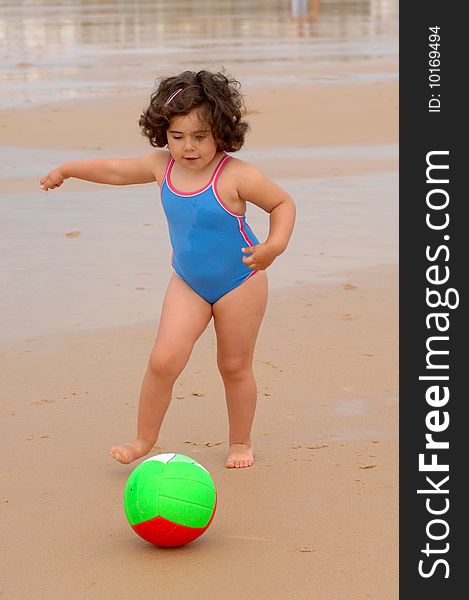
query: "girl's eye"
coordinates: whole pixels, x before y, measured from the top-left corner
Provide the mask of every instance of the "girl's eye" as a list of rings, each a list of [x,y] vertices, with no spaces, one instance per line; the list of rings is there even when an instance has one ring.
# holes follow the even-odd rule
[[[184,139],[181,137],[183,136],[174,136],[173,134],[173,139],[178,140]]]
[[[205,139],[205,136],[203,135],[200,135],[196,136],[196,139],[200,141],[201,140]]]

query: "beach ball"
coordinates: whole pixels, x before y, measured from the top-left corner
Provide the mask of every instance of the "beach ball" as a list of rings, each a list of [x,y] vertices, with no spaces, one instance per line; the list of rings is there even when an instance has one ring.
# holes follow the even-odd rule
[[[175,453],[166,453],[156,455],[142,462],[132,471],[127,480],[124,491],[124,509],[127,520],[134,531],[141,537],[152,544],[163,547],[181,546],[198,538],[211,525],[216,509],[217,495],[213,479],[207,469],[190,457]]]

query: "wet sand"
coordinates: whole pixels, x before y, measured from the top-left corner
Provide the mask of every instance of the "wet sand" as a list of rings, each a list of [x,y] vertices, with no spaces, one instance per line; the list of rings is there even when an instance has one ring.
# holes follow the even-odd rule
[[[6,281],[0,303],[0,327],[7,337],[34,335],[63,328],[104,327],[152,319],[160,305],[170,270],[170,252],[166,224],[161,210],[158,190],[154,185],[121,187],[101,186],[69,179],[60,190],[46,194],[39,189],[38,179],[54,165],[68,159],[95,156],[131,156],[149,151],[149,145],[140,134],[136,121],[148,97],[121,94],[111,99],[51,104],[28,110],[21,108],[0,110],[0,122],[4,144],[0,174],[6,201],[0,205],[0,249],[7,263]],[[297,203],[299,219],[287,254],[279,259],[270,273],[271,288],[339,276],[344,269],[396,262],[397,248],[397,84],[335,84],[312,86],[245,86],[251,131],[240,155],[290,191]],[[267,219],[254,205],[248,207],[247,219],[259,238],[267,234]],[[349,100],[345,108],[342,99],[346,96]]]
[[[139,539],[128,527],[122,508],[122,489],[133,466],[118,465],[107,454],[108,448],[134,436],[138,390],[157,326],[160,304],[156,301],[153,320],[109,327],[19,336],[1,341],[2,380],[1,427],[4,451],[0,505],[7,550],[2,560],[1,598],[23,600],[96,598],[100,600],[152,595],[173,600],[205,597],[310,600],[394,600],[398,595],[397,392],[397,254],[395,246],[372,266],[364,243],[362,266],[335,272],[335,278],[305,282],[297,262],[298,284],[273,287],[254,359],[258,386],[258,407],[254,435],[257,463],[249,470],[228,470],[223,467],[227,449],[227,426],[222,385],[216,369],[213,325],[207,327],[174,391],[174,398],[155,452],[180,452],[197,458],[211,472],[218,490],[218,512],[204,536],[183,548],[168,550],[157,549]],[[259,165],[269,176],[335,183],[347,176],[363,177],[375,174],[394,175],[397,169],[396,156],[360,157],[288,158],[288,148],[393,147],[397,142],[397,83],[329,84],[290,88],[249,86],[246,90],[252,130],[246,150],[259,156]],[[113,99],[113,108],[103,99],[0,111],[4,147],[66,152],[130,155],[147,149],[135,124],[146,97],[123,94]],[[12,194],[31,193],[36,180],[23,174],[4,178]],[[350,252],[343,223],[333,221],[330,234],[344,255]],[[273,281],[291,262],[287,251],[271,269]],[[356,211],[367,232],[367,211],[355,204],[349,210]],[[69,181],[70,194],[90,188],[87,184]],[[319,251],[306,258],[314,266],[324,260]],[[286,160],[268,154],[279,147],[285,149]],[[327,232],[322,241],[324,254],[331,250]],[[69,244],[85,239],[69,230]],[[304,244],[308,245],[308,231],[297,225]],[[91,282],[85,296],[93,305],[94,289]],[[388,213],[395,220],[398,202]]]

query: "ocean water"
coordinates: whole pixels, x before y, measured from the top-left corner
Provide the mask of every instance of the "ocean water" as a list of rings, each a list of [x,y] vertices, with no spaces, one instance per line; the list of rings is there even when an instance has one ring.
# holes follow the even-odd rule
[[[396,77],[380,71],[373,63],[382,58],[395,59],[397,54],[398,0],[109,0],[0,0],[0,106],[16,106],[44,101],[63,100],[88,96],[146,89],[157,74],[178,72],[196,65],[218,68],[222,65],[232,69],[245,82],[292,83],[297,79],[296,70],[289,67],[300,65],[305,83],[331,81],[327,68],[317,68],[330,63],[368,62],[369,66],[367,76]],[[357,73],[349,78],[360,78],[364,75]]]
[[[160,0],[60,0],[0,0],[0,107],[24,107],[147,89],[157,73],[171,73],[198,66],[218,69],[222,64],[244,82],[288,85],[296,80],[299,67],[305,83],[384,81],[397,77],[396,71],[383,69],[383,63],[397,63],[398,0],[341,1],[227,0],[218,1]],[[0,335],[5,339],[38,336],[50,332],[127,324],[157,319],[171,268],[167,229],[156,186],[103,187],[90,185],[86,192],[68,188],[66,193],[0,193]],[[344,270],[397,262],[397,173],[388,172],[362,176],[276,180],[294,196],[299,216],[287,254],[280,257],[268,271],[271,289],[314,281],[339,280]],[[2,144],[0,127],[0,188],[3,177],[39,177],[64,158],[60,148],[10,148]],[[359,158],[365,161],[398,158],[396,145],[367,147],[288,148],[289,159],[297,155],[335,159]],[[267,215],[250,205],[247,219],[260,239],[267,233]],[[285,148],[263,151],[264,158],[279,161]],[[240,158],[256,160],[255,151],[241,151]],[[361,65],[338,74],[338,65]]]

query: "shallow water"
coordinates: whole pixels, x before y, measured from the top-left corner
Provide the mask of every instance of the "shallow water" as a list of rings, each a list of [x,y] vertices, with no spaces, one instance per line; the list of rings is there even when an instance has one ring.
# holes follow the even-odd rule
[[[0,107],[147,89],[158,75],[204,66],[218,69],[222,65],[245,82],[297,82],[297,68],[301,67],[303,82],[331,81],[331,74],[318,68],[322,64],[367,61],[373,73],[373,61],[385,58],[395,60],[397,54],[398,0],[359,0],[355,2],[324,0],[181,0],[177,1],[165,0],[67,0],[59,3],[45,0],[4,0],[0,5]],[[384,78],[396,75],[379,72],[375,75]],[[357,78],[363,76],[357,73],[348,77]]]
[[[178,72],[186,68],[218,68],[223,65],[245,83],[271,83],[287,85],[302,76],[302,81],[318,84],[339,81],[385,81],[397,74],[384,70],[382,64],[397,62],[397,0],[340,1],[268,0],[175,1],[167,0],[65,0],[61,2],[38,0],[0,0],[0,106],[20,106],[148,89],[158,74]],[[91,186],[81,193],[70,187],[65,194],[10,194],[1,194],[0,203],[0,330],[5,338],[31,336],[58,330],[107,326],[157,319],[166,283],[171,272],[167,229],[159,202],[158,190],[153,186],[114,188]],[[397,173],[379,173],[375,175],[321,179],[278,180],[297,201],[298,219],[287,256],[280,257],[269,270],[270,288],[338,278],[344,270],[397,261]],[[62,150],[2,147],[0,138],[0,186],[2,178],[39,177],[64,158]],[[288,149],[263,149],[262,158],[273,161],[298,156],[370,160],[396,158],[398,149],[393,145]],[[247,219],[260,238],[267,232],[267,216],[251,205]],[[257,160],[256,150],[242,152],[247,160]],[[340,70],[336,66],[356,64],[361,68]],[[65,236],[72,231],[81,232],[73,238]]]
[[[17,194],[8,201],[0,202],[0,255],[2,259],[0,270],[0,329],[4,337],[30,336],[63,329],[102,327],[156,319],[171,271],[169,238],[157,187],[153,185],[110,188],[90,185],[82,191],[69,190],[63,195],[43,194]],[[276,289],[301,283],[342,281],[344,270],[397,262],[398,229],[396,203],[398,181],[395,173],[379,174],[318,179],[277,180],[295,198],[298,214],[294,233],[287,253],[279,257],[269,269],[270,289]],[[268,226],[267,214],[250,204],[246,218],[259,238],[266,237]],[[80,232],[74,237],[66,237],[73,232]],[[345,155],[352,150],[348,147],[343,150]]]

